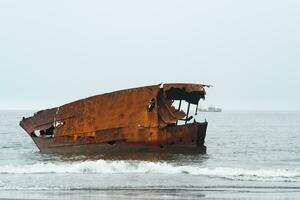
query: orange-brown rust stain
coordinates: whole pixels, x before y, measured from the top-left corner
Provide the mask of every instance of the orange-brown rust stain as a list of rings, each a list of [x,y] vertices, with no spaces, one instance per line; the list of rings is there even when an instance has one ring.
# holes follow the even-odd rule
[[[35,130],[39,130],[38,127],[49,128],[53,123],[58,122],[63,124],[56,127],[54,137],[54,144],[106,143],[117,141],[125,141],[129,143],[150,143],[159,146],[167,145],[171,142],[182,142],[183,139],[186,144],[193,143],[197,130],[193,130],[185,128],[177,129],[177,132],[167,128],[166,126],[171,123],[175,123],[179,119],[184,117],[185,113],[178,111],[172,106],[172,102],[166,99],[159,85],[144,87],[120,91],[94,96],[67,104],[59,107],[38,112],[37,114],[30,118],[25,119],[21,122],[21,126],[29,133]],[[164,90],[173,87],[188,87],[188,90],[202,90],[204,86],[198,85],[191,86],[183,84],[164,85]],[[155,102],[153,109],[149,111],[148,106],[151,101]]]
[[[111,134],[105,138],[103,137],[95,137],[95,140],[104,141],[112,140],[115,138],[123,139],[129,141],[136,141],[141,139],[141,137],[149,138],[149,127],[158,127],[157,104],[152,111],[148,112],[148,104],[151,100],[156,98],[159,91],[159,85],[147,87],[122,91],[95,96],[60,107],[56,116],[57,119],[62,119],[64,126],[57,127],[55,135],[57,141],[61,137],[69,135],[76,135],[87,136],[92,133],[96,132],[100,133],[104,130],[112,130],[116,129],[118,133]],[[64,119],[67,114],[68,113],[75,116],[73,117]],[[77,141],[79,137],[75,136],[73,142]]]

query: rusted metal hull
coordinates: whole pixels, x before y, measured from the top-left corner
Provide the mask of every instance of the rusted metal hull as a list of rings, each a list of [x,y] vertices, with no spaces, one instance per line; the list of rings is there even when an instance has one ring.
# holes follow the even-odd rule
[[[101,154],[108,153],[118,154],[127,153],[133,153],[152,152],[159,153],[163,152],[174,153],[206,153],[206,148],[204,144],[205,137],[207,125],[207,122],[204,123],[196,123],[185,125],[178,126],[174,127],[169,127],[157,132],[161,139],[157,142],[147,142],[143,141],[139,142],[126,142],[126,140],[121,140],[109,141],[103,142],[102,136],[97,137],[93,138],[86,138],[79,140],[75,143],[72,141],[58,141],[54,138],[49,138],[31,137],[41,152],[48,153],[97,153]],[[107,130],[100,135],[114,133],[116,130]]]
[[[188,84],[167,84],[162,87],[160,85],[156,85],[119,91],[90,97],[54,108],[40,111],[34,114],[34,116],[22,119],[20,125],[31,137],[41,152],[83,153],[130,152],[163,152],[186,153],[205,153],[206,151],[204,144],[207,126],[207,122],[200,123],[195,121],[192,123],[187,123],[193,118],[189,116],[190,104],[198,104],[199,100],[205,96],[204,85]],[[187,114],[180,110],[181,101],[188,101],[188,109]],[[174,101],[180,101],[179,108],[175,109],[173,105]],[[178,125],[179,120],[184,121],[184,124]]]

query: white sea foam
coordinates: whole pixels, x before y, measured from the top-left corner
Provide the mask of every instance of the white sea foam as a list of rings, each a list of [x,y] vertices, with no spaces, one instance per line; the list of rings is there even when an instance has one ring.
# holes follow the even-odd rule
[[[285,181],[300,182],[300,169],[248,169],[240,168],[218,167],[212,168],[192,166],[180,166],[163,162],[150,162],[142,161],[138,162],[122,161],[112,161],[99,160],[95,161],[72,162],[68,163],[40,163],[28,165],[8,165],[0,166],[0,173],[17,174],[54,173],[64,173],[87,174],[103,174],[126,173],[162,174],[186,174],[202,176],[217,177],[235,180],[244,180],[267,181]]]

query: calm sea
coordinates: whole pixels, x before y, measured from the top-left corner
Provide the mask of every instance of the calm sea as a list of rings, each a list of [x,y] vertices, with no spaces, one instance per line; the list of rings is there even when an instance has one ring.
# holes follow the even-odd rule
[[[201,121],[207,119],[209,124],[207,133],[206,144],[208,150],[206,155],[174,155],[170,156],[154,155],[136,158],[119,160],[115,158],[108,158],[101,155],[66,155],[44,154],[40,153],[34,144],[24,131],[18,125],[23,116],[30,116],[34,111],[0,111],[0,198],[21,199],[90,199],[98,198],[105,199],[220,199],[228,198],[243,199],[259,198],[278,199],[300,199],[300,112],[259,112],[249,111],[213,113],[200,113],[197,118]]]

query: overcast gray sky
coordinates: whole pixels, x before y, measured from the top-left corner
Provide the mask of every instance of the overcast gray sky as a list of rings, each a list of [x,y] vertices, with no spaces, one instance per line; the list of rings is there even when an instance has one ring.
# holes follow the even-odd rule
[[[300,109],[300,0],[218,0],[181,0],[157,0],[145,1],[139,0],[79,1],[75,0],[27,1],[3,0],[0,3],[0,109],[41,109],[59,105],[95,94],[121,89],[165,82],[187,82],[211,84],[215,86],[207,90],[206,105],[214,105],[229,109],[280,110]]]

